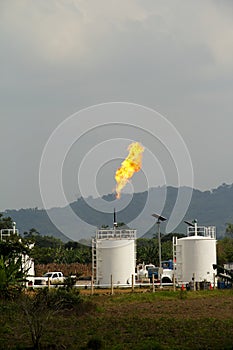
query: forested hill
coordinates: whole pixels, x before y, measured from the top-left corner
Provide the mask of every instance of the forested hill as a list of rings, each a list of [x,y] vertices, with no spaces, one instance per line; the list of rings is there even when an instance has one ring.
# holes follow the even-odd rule
[[[21,233],[28,231],[32,228],[36,228],[38,232],[44,235],[52,235],[66,241],[75,236],[76,240],[87,239],[94,235],[95,231],[95,227],[100,227],[104,225],[112,226],[112,210],[115,205],[113,193],[99,198],[90,198],[86,199],[80,198],[70,205],[72,209],[76,214],[76,217],[80,218],[78,222],[70,217],[68,207],[60,208],[53,208],[48,211],[49,217],[45,210],[37,209],[6,210],[3,215],[12,217]],[[151,214],[157,212],[169,218],[177,197],[178,188],[173,187],[159,187],[152,188],[147,192],[137,193],[133,195],[133,199],[130,194],[123,194],[120,200],[122,211],[117,208],[118,214],[117,215],[118,222],[123,222],[126,224],[133,222],[134,226],[138,231],[138,236],[150,237],[156,232],[155,227],[150,228],[145,235],[145,228],[152,219]],[[218,238],[222,237],[225,233],[226,223],[230,222],[233,223],[233,185],[228,185],[224,184],[210,191],[202,191],[194,189],[191,202],[187,212],[184,218],[189,220],[196,219],[200,225],[213,225],[217,227],[217,232]],[[67,237],[59,231],[59,229],[53,225],[49,218],[51,214],[61,226]],[[181,223],[173,232],[186,233],[186,225]],[[162,214],[160,210],[162,201],[166,200]],[[183,187],[179,190],[190,192],[191,188]],[[106,208],[108,205],[110,210],[106,214]],[[85,225],[86,221],[89,225]]]

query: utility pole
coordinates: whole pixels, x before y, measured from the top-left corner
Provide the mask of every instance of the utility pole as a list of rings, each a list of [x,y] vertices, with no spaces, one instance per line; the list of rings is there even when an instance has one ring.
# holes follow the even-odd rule
[[[162,281],[161,277],[162,273],[162,266],[161,249],[161,238],[160,227],[160,223],[165,221],[168,220],[164,217],[158,214],[155,213],[151,215],[157,219],[156,224],[157,224],[158,240],[159,259],[159,274],[160,284],[160,288],[162,288]]]

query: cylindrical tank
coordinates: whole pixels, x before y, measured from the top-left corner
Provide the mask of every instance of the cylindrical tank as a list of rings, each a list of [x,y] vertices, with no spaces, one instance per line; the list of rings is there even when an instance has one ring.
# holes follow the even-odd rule
[[[207,237],[195,235],[183,238],[177,239],[176,252],[176,259],[177,277],[178,281],[187,282],[191,282],[194,276],[196,282],[207,281],[212,283],[214,282],[213,278],[215,271],[213,268],[213,264],[216,264],[216,239],[211,237]]]
[[[136,260],[135,262],[136,252],[135,246],[136,230],[114,230],[112,231],[108,231],[105,236],[102,231],[98,232],[95,240],[96,258],[96,283],[100,285],[110,285],[111,281],[111,274],[112,276],[112,282],[115,284],[132,284],[132,275],[134,276],[135,272],[135,268]]]

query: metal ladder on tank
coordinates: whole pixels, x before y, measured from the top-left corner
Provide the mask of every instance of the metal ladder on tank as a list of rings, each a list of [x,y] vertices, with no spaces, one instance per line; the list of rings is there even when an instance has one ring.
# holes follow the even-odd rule
[[[178,244],[177,243],[177,237],[173,237],[173,254],[174,272],[175,278],[177,282],[181,281],[182,279],[182,246]],[[178,259],[179,262],[177,262],[177,257]]]
[[[96,240],[94,237],[92,240],[92,277],[94,282],[96,282],[97,269],[97,265],[96,248]]]
[[[99,278],[103,277],[101,276],[103,275],[99,272],[98,265],[98,261],[100,262],[102,261],[101,256],[101,244],[99,240],[98,245],[98,251],[97,248],[97,242],[95,237],[93,240],[92,238],[92,274],[94,283],[98,283]]]

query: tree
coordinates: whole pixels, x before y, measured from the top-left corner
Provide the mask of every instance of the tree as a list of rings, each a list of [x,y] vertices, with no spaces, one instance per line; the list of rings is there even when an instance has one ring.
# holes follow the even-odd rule
[[[109,227],[109,225],[103,225],[105,224],[101,225],[101,229],[108,229]]]
[[[226,231],[226,235],[227,233],[231,238],[233,235],[233,224],[231,223],[227,223]]]
[[[13,227],[13,222],[12,218],[8,217],[4,217],[2,213],[0,213],[0,230],[5,229],[12,229]]]
[[[24,285],[26,278],[27,271],[24,268],[23,263],[23,259],[29,252],[28,247],[23,244],[18,236],[13,236],[10,240],[10,238],[5,241],[0,241],[0,297],[12,299],[19,295]]]
[[[28,325],[31,336],[31,338],[33,345],[33,349],[37,350],[41,349],[41,339],[43,336],[50,321],[52,316],[58,311],[60,307],[60,303],[58,301],[52,302],[51,298],[52,294],[56,295],[57,291],[50,292],[47,288],[38,291],[33,295],[28,295],[26,294],[21,296],[19,302],[24,314],[26,323]],[[49,305],[52,304],[52,307]]]
[[[25,231],[24,234],[25,238],[31,238],[36,236],[40,234],[37,230],[38,229],[32,228],[28,231],[30,232]]]
[[[170,233],[168,234],[164,234],[166,235],[162,234],[161,237],[161,241],[162,243],[167,241],[172,242],[173,237],[182,238],[186,236],[184,234],[176,233]]]
[[[43,288],[32,294],[23,294],[19,300],[19,304],[23,312],[24,317],[23,322],[26,323],[30,332],[31,338],[33,345],[33,349],[38,350],[43,348],[56,349],[67,348],[59,345],[55,346],[43,347],[42,343],[42,339],[47,330],[48,326],[57,314],[63,311],[76,311],[76,314],[81,311],[82,313],[89,312],[92,308],[92,304],[86,301],[80,296],[80,292],[75,288],[72,287],[69,280],[69,284],[62,288],[53,289]]]
[[[60,239],[55,238],[51,236],[43,236],[37,235],[32,238],[35,244],[32,250],[31,255],[33,259],[34,257],[35,264],[61,263],[69,264],[78,262],[79,263],[90,263],[92,259],[91,251],[91,247],[82,245],[78,242],[68,242],[64,244]],[[31,238],[27,237],[25,240],[30,242]]]
[[[128,228],[128,226],[123,222],[118,222],[117,225],[119,228],[122,227]]]
[[[156,239],[155,238],[149,239],[142,238],[137,240],[137,263],[144,263],[142,262],[149,263],[158,264],[158,243]]]
[[[226,263],[230,263],[233,262],[233,238],[229,237],[226,237],[218,241],[217,246],[217,256],[218,264],[222,266],[223,265]]]
[[[166,242],[162,242],[161,246],[161,250],[162,260],[165,260],[172,259],[173,255],[173,252],[172,241],[164,241]]]

